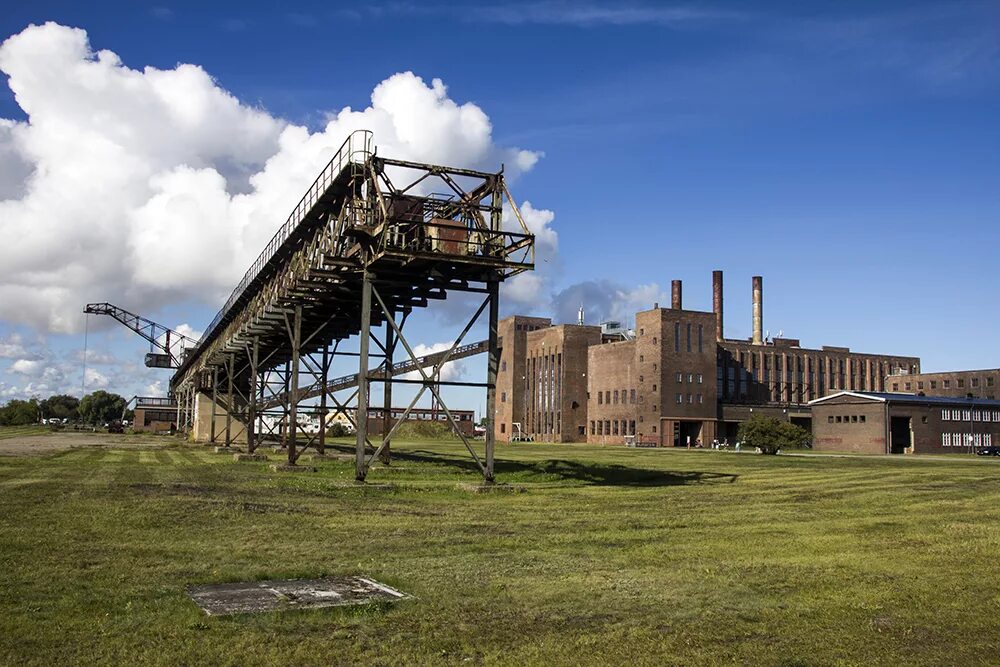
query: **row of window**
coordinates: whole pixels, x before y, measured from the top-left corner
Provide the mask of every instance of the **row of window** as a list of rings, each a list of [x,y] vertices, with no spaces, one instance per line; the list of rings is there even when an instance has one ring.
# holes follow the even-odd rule
[[[990,433],[978,433],[974,434],[964,433],[942,433],[942,447],[968,447],[972,446],[979,447],[988,447],[992,445],[992,438]]]
[[[686,402],[689,404],[703,404],[703,396],[701,393],[695,394],[688,393],[686,396]],[[685,401],[685,395],[681,393],[676,393],[676,404],[683,404]]]
[[[828,416],[828,423],[866,423],[866,415],[838,415],[834,416]]]
[[[967,421],[1000,422],[1000,411],[991,411],[948,409],[942,409],[942,421]]]
[[[614,405],[630,403],[635,405],[637,398],[635,389],[628,390],[622,389],[620,390],[614,390],[598,391],[597,394],[598,405]]]
[[[686,375],[687,383],[692,383],[703,384],[703,375],[699,374],[687,373]],[[676,375],[676,383],[683,383],[685,379],[685,374],[679,371]]]
[[[590,420],[590,435],[635,435],[636,429],[636,422],[632,420]]]
[[[703,353],[704,349],[704,328],[702,324],[697,325],[696,336],[697,334],[696,342],[693,334],[694,328],[691,323],[683,324],[679,322],[675,322],[674,329],[674,352],[681,352],[682,346],[681,340],[685,331],[686,333],[686,342],[684,346],[687,352],[692,352],[696,346],[698,353]],[[639,336],[643,336],[645,333],[643,328],[639,328]],[[652,341],[653,345],[657,343],[657,337],[653,336]]]

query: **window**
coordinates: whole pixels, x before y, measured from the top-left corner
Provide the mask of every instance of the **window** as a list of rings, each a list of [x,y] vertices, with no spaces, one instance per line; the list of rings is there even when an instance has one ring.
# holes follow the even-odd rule
[[[613,395],[613,402],[616,406],[617,405],[619,401],[619,392],[618,390],[614,390]]]
[[[688,322],[686,327],[687,339],[687,344],[686,348],[689,353],[692,351],[692,325]]]
[[[851,422],[853,423],[857,423],[858,419],[857,415],[852,415],[851,418]]]
[[[992,377],[987,377],[986,383],[988,387],[993,387],[994,385],[994,378]]]
[[[597,435],[603,435],[603,422],[599,420],[597,422]]]
[[[865,423],[866,421],[866,416],[864,415],[860,415],[859,418],[860,423]]]
[[[603,404],[603,392],[599,391],[597,395],[598,397],[598,404],[601,405]]]
[[[928,422],[928,418],[925,414],[923,417],[922,415],[922,422],[923,424],[927,424]]]
[[[594,436],[596,432],[595,427],[595,423],[592,419],[590,422],[590,434]]]
[[[937,382],[936,380],[932,380],[931,382],[930,380],[930,388],[932,389],[936,389],[937,387]]]
[[[676,379],[677,383],[683,383],[683,373],[678,372],[676,375]]]
[[[506,402],[506,392],[502,392],[501,395],[501,403]]]
[[[951,418],[951,411],[947,409],[943,409],[942,411],[942,415],[941,417],[943,421],[949,421]]]
[[[654,371],[657,370],[657,364],[653,362],[652,367]]]
[[[641,335],[639,336],[644,335],[644,328],[640,328],[639,333]]]
[[[605,404],[611,404],[611,394],[610,390],[606,390],[608,391],[605,391]]]
[[[701,353],[703,352],[703,325],[699,324],[698,327],[698,352]]]
[[[843,418],[841,418],[843,417],[839,415],[835,417],[836,423],[842,423]]]
[[[910,382],[906,382],[904,385],[904,387],[906,391],[910,391],[912,386]]]
[[[654,383],[652,386],[652,391],[655,392],[657,391],[657,385]]]
[[[690,373],[689,373],[687,377],[687,382],[689,383],[693,383],[694,379],[694,375]]]
[[[991,434],[987,433],[983,435],[983,445],[987,447],[993,446],[992,445],[992,438]]]
[[[643,362],[644,360],[644,355],[640,355],[640,362]]]
[[[951,433],[942,433],[942,446],[947,447],[951,446]]]
[[[964,410],[963,413],[963,420],[966,421],[971,421],[971,417],[970,410]]]
[[[501,363],[501,372],[506,371],[507,363],[506,365],[506,360],[503,360]]]
[[[612,423],[613,429],[613,435],[619,435],[619,424],[618,420],[614,420]]]
[[[834,418],[831,414],[831,416],[828,416],[828,423],[834,423]]]
[[[636,390],[631,388],[630,393],[630,403],[635,405],[636,401]]]
[[[688,404],[693,404],[693,395],[689,393],[688,395],[687,393],[687,400]]]
[[[965,383],[964,378],[959,378],[957,381],[957,386],[961,388],[965,386]]]
[[[950,388],[950,380],[946,380],[943,380],[943,388],[946,388],[944,389]]]
[[[501,434],[506,433],[506,425],[505,423],[501,423],[500,428],[500,432],[503,433]]]
[[[703,395],[699,393],[698,395],[697,393],[697,400],[698,404],[702,404],[703,402]]]
[[[676,397],[676,403],[678,404],[682,404],[683,402],[683,394],[677,392]]]
[[[924,388],[924,383],[921,381],[917,383],[917,386],[918,390],[923,390]]]
[[[973,418],[973,421],[981,421],[981,413],[979,410],[975,410],[972,414]]]
[[[657,342],[657,337],[654,336],[652,339],[653,344],[656,344]]]
[[[899,390],[899,386],[898,383],[893,383],[892,386],[892,390],[895,392]],[[833,382],[831,379],[831,386],[833,386]]]
[[[703,382],[703,376],[702,374],[698,374],[697,377],[697,382],[698,384],[702,384]]]
[[[675,352],[680,352],[680,323],[675,321],[674,334],[674,346]]]
[[[979,387],[979,378],[972,378],[971,381],[971,386],[974,387]]]

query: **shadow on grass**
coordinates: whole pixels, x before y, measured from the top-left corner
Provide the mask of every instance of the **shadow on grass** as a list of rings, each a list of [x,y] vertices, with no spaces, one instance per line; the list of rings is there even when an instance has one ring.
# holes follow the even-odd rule
[[[495,462],[495,473],[499,481],[578,482],[598,486],[654,487],[714,483],[735,483],[739,475],[702,471],[677,472],[633,467],[624,465],[581,462],[562,459],[549,459],[533,463],[507,460],[498,458]],[[424,450],[393,450],[392,461],[398,463],[407,462],[449,466],[472,475],[481,475],[480,469],[468,455],[450,454]],[[340,451],[351,453],[351,448],[333,446]]]

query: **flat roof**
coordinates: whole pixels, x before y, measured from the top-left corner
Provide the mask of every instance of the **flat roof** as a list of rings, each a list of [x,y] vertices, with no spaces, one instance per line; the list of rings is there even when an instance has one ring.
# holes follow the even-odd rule
[[[886,392],[843,391],[810,401],[809,405],[818,404],[842,396],[850,396],[863,399],[881,402],[919,404],[975,405],[980,406],[1000,407],[1000,400],[991,400],[987,399],[920,395],[908,393]]]

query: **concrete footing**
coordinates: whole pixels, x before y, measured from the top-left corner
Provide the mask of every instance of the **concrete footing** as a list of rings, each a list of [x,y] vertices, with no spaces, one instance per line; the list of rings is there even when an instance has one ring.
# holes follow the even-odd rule
[[[230,447],[222,446],[216,446],[214,449],[214,453],[228,454],[233,453],[237,453],[241,451],[239,448]]]
[[[277,472],[288,472],[292,473],[305,472],[317,472],[317,467],[300,465],[278,464],[273,464],[269,466],[271,470]]]
[[[235,453],[234,456],[234,461],[240,462],[241,461],[253,461],[258,462],[263,461],[267,461],[268,459],[267,455],[254,453],[255,454],[243,453]]]

